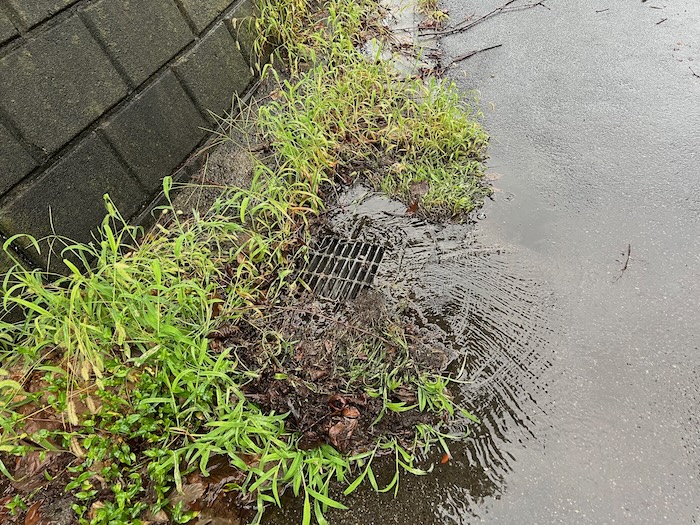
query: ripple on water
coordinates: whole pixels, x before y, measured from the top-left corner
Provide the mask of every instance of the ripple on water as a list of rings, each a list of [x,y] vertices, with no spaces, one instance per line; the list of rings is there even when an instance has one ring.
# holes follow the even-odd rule
[[[330,226],[338,234],[352,236],[371,242],[382,242],[387,248],[376,282],[394,306],[410,312],[426,331],[437,334],[463,370],[460,379],[466,382],[461,389],[462,402],[481,420],[481,425],[471,425],[471,438],[455,448],[455,455],[464,458],[445,475],[437,474],[436,494],[432,498],[436,523],[461,522],[460,516],[476,512],[476,505],[505,491],[505,477],[515,461],[518,446],[533,446],[537,441],[536,417],[546,411],[549,401],[543,374],[551,365],[553,350],[553,298],[529,268],[519,263],[517,254],[503,248],[480,245],[473,228],[457,225],[432,225],[405,215],[405,206],[357,187],[344,197],[344,206],[331,217]]]
[[[549,405],[545,372],[551,365],[553,350],[551,296],[531,269],[520,263],[517,254],[500,247],[483,246],[471,227],[456,225],[433,225],[405,215],[406,207],[359,186],[341,195],[339,205],[329,213],[329,233],[344,238],[351,238],[384,246],[386,251],[374,284],[385,294],[388,305],[406,312],[428,334],[452,354],[456,373],[464,366],[458,400],[481,420],[481,425],[469,424],[471,436],[463,442],[451,445],[452,460],[442,465],[439,454],[428,459],[435,467],[427,477],[403,476],[398,496],[375,493],[363,486],[343,501],[351,508],[346,511],[329,510],[329,522],[369,525],[418,523],[428,525],[469,523],[487,510],[489,501],[500,497],[506,491],[506,479],[523,447],[542,447],[537,421]],[[264,522],[270,525],[289,525],[299,522],[301,508],[291,503],[282,510],[271,509]]]

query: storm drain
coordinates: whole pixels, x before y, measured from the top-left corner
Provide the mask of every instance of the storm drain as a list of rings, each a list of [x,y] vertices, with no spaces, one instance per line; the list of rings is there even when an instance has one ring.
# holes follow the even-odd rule
[[[309,264],[302,274],[302,278],[309,286],[315,295],[332,300],[343,300],[354,299],[363,288],[371,284],[384,254],[384,247],[357,241],[347,241],[329,237],[323,240],[317,248],[312,250]]]

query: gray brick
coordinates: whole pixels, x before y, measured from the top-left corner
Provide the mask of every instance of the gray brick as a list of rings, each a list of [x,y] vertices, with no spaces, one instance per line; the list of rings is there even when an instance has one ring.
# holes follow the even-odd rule
[[[231,110],[232,95],[244,93],[252,78],[248,64],[236,47],[235,43],[225,26],[221,24],[198,44],[189,54],[178,62],[174,68],[176,72],[190,90],[199,105],[205,110],[209,110],[220,116],[224,110]]]
[[[107,109],[126,95],[126,87],[98,45],[78,18],[73,17],[0,60],[0,102],[28,140],[48,152],[54,152],[98,117]]]
[[[185,46],[193,40],[192,32],[172,0],[102,0],[86,8],[85,12],[110,51],[126,72],[135,85],[140,84]]]
[[[163,177],[169,175],[187,156],[196,146],[204,136],[205,132],[200,128],[208,125],[177,81],[172,72],[168,72],[130,104],[111,119],[104,128],[106,135],[137,174],[145,187],[150,191],[157,191]]]
[[[0,281],[5,278],[7,271],[14,267],[19,263],[22,267],[26,268],[30,267],[24,259],[18,256],[16,251],[12,247],[8,247],[8,252],[2,249],[4,241],[0,241]],[[3,317],[9,312],[3,308],[0,301],[0,318],[4,318],[3,321],[8,319]]]
[[[17,31],[14,26],[4,13],[0,12],[0,43],[2,43],[17,35]]]
[[[64,8],[69,6],[76,2],[76,0],[6,0],[8,4],[12,7],[26,26],[31,27],[48,18],[52,15]]]
[[[15,263],[8,255],[4,250],[2,250],[0,245],[0,278],[4,277],[8,270],[13,267]],[[0,303],[0,318],[4,312]]]
[[[112,152],[95,134],[91,134],[84,142],[28,186],[25,191],[11,199],[0,211],[0,229],[7,234],[28,233],[39,239],[52,233],[50,217],[58,234],[83,242],[91,241],[91,231],[96,231],[105,214],[103,195],[108,193],[126,219],[133,215],[148,197],[140,186],[128,176]],[[40,256],[27,247],[26,243],[22,246],[37,264],[44,265],[48,257],[45,248]]]
[[[20,180],[27,174],[37,165],[35,161],[13,137],[7,129],[0,123],[0,195],[4,194],[7,190]]]
[[[198,0],[181,0],[181,3],[185,10],[193,21],[198,31],[202,31],[207,26],[220,14],[234,2],[231,0],[210,0],[206,1]]]

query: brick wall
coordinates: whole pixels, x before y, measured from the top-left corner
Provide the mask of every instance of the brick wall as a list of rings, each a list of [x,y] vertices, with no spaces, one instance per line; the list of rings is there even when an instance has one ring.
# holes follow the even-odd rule
[[[108,192],[126,218],[133,218],[158,195],[162,178],[174,172],[206,138],[206,129],[215,127],[209,111],[219,114],[230,108],[234,93],[241,95],[251,88],[251,32],[245,29],[255,9],[252,0],[0,0],[0,240],[18,233],[29,233],[38,238],[55,233],[86,242],[104,215],[103,194]],[[25,244],[14,246],[31,263],[45,267],[46,251],[39,255]],[[8,260],[0,253],[0,272]]]

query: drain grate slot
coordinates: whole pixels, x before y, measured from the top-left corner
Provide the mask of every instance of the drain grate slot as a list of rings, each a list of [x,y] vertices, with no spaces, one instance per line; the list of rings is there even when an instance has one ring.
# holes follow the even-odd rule
[[[317,248],[312,250],[308,265],[302,273],[302,278],[309,286],[315,295],[336,301],[354,299],[363,288],[370,285],[378,269],[384,253],[384,247],[357,241],[347,241],[334,238],[325,238]]]

